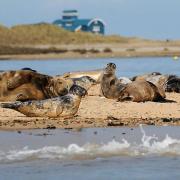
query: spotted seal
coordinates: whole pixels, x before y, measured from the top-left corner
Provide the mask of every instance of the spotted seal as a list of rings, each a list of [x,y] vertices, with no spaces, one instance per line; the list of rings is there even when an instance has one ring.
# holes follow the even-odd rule
[[[88,91],[90,87],[97,84],[96,80],[95,80],[92,78],[88,76],[81,76],[83,77],[75,78],[70,78],[66,79],[67,82],[70,87],[73,85],[77,85],[82,87],[86,89]]]
[[[87,91],[83,88],[79,86],[75,85],[73,85],[70,90],[68,94],[64,96],[54,98],[43,100],[38,100],[22,102],[6,103],[1,103],[0,105],[2,108],[6,108],[13,109],[29,117],[49,117],[54,118],[59,117],[68,118],[72,117],[77,113],[81,100],[81,98],[87,94]]]

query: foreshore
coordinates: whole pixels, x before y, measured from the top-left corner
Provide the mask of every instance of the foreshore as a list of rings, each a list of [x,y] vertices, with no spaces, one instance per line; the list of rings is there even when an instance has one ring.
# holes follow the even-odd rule
[[[0,130],[11,130],[34,129],[52,129],[61,128],[70,129],[74,129],[78,130],[82,128],[97,127],[120,127],[124,126],[133,127],[138,126],[141,124],[161,126],[165,126],[169,125],[178,126],[180,125],[180,93],[166,93],[167,99],[175,102],[164,102],[166,103],[154,102],[137,103],[133,102],[117,102],[114,100],[107,99],[103,97],[98,96],[97,91],[97,87],[93,87],[89,92],[89,96],[83,98],[78,111],[74,118],[69,119],[57,118],[45,118],[31,117],[27,117],[20,113],[13,110],[5,109],[0,108]]]
[[[168,43],[156,44],[150,43],[146,44],[138,43],[131,44],[115,43],[116,44],[109,43],[111,44],[106,44],[76,45],[56,45],[52,47],[51,45],[41,46],[43,45],[29,46],[20,47],[22,46],[14,46],[9,48],[11,49],[7,51],[2,49],[2,53],[0,53],[0,60],[18,60],[16,59],[25,60],[34,60],[57,59],[77,59],[81,58],[85,59],[94,58],[111,58],[146,57],[176,57],[174,56],[180,57],[180,48],[179,44],[172,44]],[[5,48],[8,49],[8,47]]]

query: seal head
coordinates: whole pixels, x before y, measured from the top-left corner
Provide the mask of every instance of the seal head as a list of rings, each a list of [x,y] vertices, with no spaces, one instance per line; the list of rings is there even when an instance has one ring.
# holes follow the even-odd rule
[[[83,96],[87,95],[87,90],[82,87],[77,85],[74,85],[70,88],[69,93],[75,95],[76,95],[80,97],[85,97]]]
[[[114,74],[116,70],[116,65],[113,63],[108,63],[104,71],[104,74]]]

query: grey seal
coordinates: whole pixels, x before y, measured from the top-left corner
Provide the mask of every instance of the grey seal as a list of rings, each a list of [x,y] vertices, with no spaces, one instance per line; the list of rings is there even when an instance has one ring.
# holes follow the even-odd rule
[[[44,99],[64,95],[68,93],[68,89],[66,81],[62,78],[57,78],[50,76],[38,73],[28,69],[28,70],[7,71],[0,74],[0,101],[16,101],[35,100]]]
[[[102,77],[101,86],[102,94],[107,98],[111,99],[115,99],[119,101],[132,101],[136,102],[155,101],[160,101],[164,100],[165,96],[160,93],[158,88],[152,83],[144,80],[135,81],[131,83],[126,84],[122,84],[118,79],[115,74],[116,69],[116,65],[113,63],[108,63],[105,69]]]
[[[54,118],[59,117],[68,118],[72,117],[77,113],[81,100],[81,98],[87,94],[87,91],[83,88],[79,86],[75,85],[73,85],[70,90],[68,94],[64,96],[48,99],[42,100],[38,100],[22,102],[6,103],[1,103],[0,105],[2,108],[6,108],[13,109],[29,117],[49,117]]]

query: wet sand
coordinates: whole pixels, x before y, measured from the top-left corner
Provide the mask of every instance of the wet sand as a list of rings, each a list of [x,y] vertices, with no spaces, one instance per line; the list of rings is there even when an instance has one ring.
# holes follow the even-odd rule
[[[20,113],[13,110],[0,108],[0,130],[32,129],[50,129],[63,128],[80,130],[81,128],[94,127],[128,126],[131,127],[138,126],[139,124],[156,125],[180,125],[180,94],[176,93],[166,93],[168,99],[176,102],[168,102],[164,103],[150,102],[141,103],[129,102],[117,102],[114,100],[107,99],[99,96],[99,86],[90,89],[89,96],[83,98],[78,112],[75,117],[70,119],[56,118],[50,118],[27,117]]]

